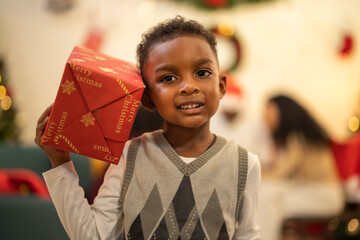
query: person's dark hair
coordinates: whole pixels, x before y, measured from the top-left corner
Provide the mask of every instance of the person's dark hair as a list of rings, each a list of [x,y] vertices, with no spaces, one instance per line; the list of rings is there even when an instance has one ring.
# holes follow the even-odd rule
[[[302,135],[308,143],[318,146],[329,146],[329,137],[327,133],[317,122],[310,114],[307,110],[294,100],[284,95],[279,95],[273,97],[269,99],[269,103],[274,103],[278,107],[279,111],[279,123],[277,129],[272,133],[276,143],[280,146],[286,147],[287,141],[288,136],[294,133]]]
[[[203,38],[210,46],[214,53],[217,59],[216,41],[215,37],[210,31],[206,29],[199,23],[193,20],[187,20],[181,16],[176,16],[175,18],[167,20],[158,24],[142,35],[142,41],[138,44],[137,49],[137,59],[139,66],[141,74],[146,60],[147,60],[148,54],[152,47],[156,45],[167,41],[172,40],[180,36],[197,36]]]

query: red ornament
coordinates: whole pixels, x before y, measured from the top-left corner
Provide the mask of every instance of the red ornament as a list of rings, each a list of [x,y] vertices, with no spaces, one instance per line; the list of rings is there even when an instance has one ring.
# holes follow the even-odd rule
[[[353,48],[353,37],[349,34],[345,34],[342,41],[342,45],[340,49],[340,55],[343,57],[347,56],[352,52]]]
[[[223,74],[225,74],[227,78],[226,85],[226,93],[229,94],[236,96],[240,98],[242,97],[243,93],[243,89],[238,85],[236,80],[235,77],[228,72],[224,72]]]
[[[204,0],[205,4],[211,7],[220,8],[225,7],[227,4],[228,6],[229,0]]]

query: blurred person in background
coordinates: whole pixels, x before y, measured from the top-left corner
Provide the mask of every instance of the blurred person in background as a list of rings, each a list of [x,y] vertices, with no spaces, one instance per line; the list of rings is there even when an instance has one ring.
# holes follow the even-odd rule
[[[266,106],[264,115],[266,124],[272,136],[274,149],[273,150],[273,160],[271,165],[262,169],[262,189],[259,201],[259,221],[261,228],[263,240],[277,240],[281,239],[281,231],[284,220],[291,218],[298,217],[313,218],[332,217],[341,213],[344,207],[344,198],[333,155],[331,151],[329,137],[325,130],[321,127],[305,108],[292,99],[284,95],[279,95],[269,99]]]

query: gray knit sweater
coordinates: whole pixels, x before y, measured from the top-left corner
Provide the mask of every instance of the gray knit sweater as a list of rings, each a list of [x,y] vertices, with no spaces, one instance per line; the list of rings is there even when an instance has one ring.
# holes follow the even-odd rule
[[[124,228],[124,238],[130,239],[232,239],[235,232],[236,221],[241,211],[242,197],[246,182],[248,162],[247,151],[241,148],[234,141],[228,141],[221,137],[217,137],[210,148],[188,165],[180,158],[165,138],[161,130],[151,133],[145,134],[138,138],[132,140],[128,153],[126,171],[124,179],[120,201],[123,205],[125,223]]]

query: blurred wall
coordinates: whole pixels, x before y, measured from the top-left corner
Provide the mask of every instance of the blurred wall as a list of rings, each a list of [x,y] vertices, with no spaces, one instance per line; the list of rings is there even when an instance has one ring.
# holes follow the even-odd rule
[[[291,92],[303,100],[335,138],[345,138],[348,134],[347,121],[360,107],[360,0],[280,0],[262,4],[240,5],[230,10],[214,11],[199,10],[194,7],[172,1],[158,0],[108,0],[98,1],[74,0],[75,6],[70,10],[61,14],[56,14],[46,9],[47,0],[0,0],[0,53],[6,58],[10,77],[10,84],[13,90],[13,102],[17,107],[23,123],[21,141],[26,144],[33,144],[36,121],[43,111],[55,98],[66,60],[74,45],[82,44],[89,28],[95,25],[106,31],[105,40],[101,52],[129,61],[135,62],[135,50],[143,32],[151,26],[160,21],[179,14],[200,21],[210,28],[222,20],[234,25],[243,49],[242,59],[238,70],[233,74],[245,90],[246,112],[245,116],[249,119],[260,114],[263,103],[267,95],[280,89]],[[354,49],[351,56],[342,59],[338,53],[345,31],[350,31],[354,39]],[[227,55],[220,50],[220,61],[227,61]]]

